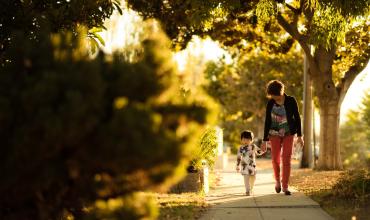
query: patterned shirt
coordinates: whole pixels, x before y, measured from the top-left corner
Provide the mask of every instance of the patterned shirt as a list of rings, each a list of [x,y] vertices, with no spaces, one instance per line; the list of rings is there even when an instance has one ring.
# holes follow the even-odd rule
[[[263,153],[260,148],[253,144],[248,144],[250,145],[244,145],[240,146],[237,155],[237,165],[238,167],[241,163],[241,174],[244,175],[255,175],[256,173],[256,155],[260,155],[263,154]]]
[[[274,104],[272,108],[271,115],[271,127],[269,131],[269,134],[273,136],[278,136],[283,137],[287,134],[289,133],[289,127],[287,119],[286,111],[284,105],[282,105]]]

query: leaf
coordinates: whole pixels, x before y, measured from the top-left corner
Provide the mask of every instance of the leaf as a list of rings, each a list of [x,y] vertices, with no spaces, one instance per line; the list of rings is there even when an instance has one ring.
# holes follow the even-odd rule
[[[90,33],[92,34],[94,39],[97,39],[104,47],[105,45],[105,41],[104,40],[99,34],[95,33]]]
[[[102,32],[104,28],[102,27],[94,27],[90,29],[89,32],[89,33],[93,33]]]
[[[123,14],[122,7],[121,9],[120,5],[115,2],[116,3],[113,3],[120,14],[121,16]]]
[[[90,49],[92,54],[95,54],[99,46],[99,45],[95,38],[90,38],[89,40],[91,48],[90,46]]]

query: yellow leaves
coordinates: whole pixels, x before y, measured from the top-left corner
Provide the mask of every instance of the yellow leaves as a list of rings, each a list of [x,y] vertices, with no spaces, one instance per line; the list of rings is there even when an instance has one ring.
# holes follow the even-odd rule
[[[238,111],[237,113],[228,115],[226,116],[226,120],[229,121],[235,121],[239,119],[243,114],[242,111]]]
[[[139,193],[135,193],[121,197],[113,198],[106,200],[96,200],[94,206],[87,209],[87,212],[94,213],[94,219],[122,219],[129,214],[135,214],[136,218],[141,217],[140,219],[156,219],[158,215],[158,211],[156,202],[152,194],[141,192],[137,192]]]
[[[95,203],[95,204],[98,209],[115,210],[123,206],[123,201],[120,199],[110,199],[107,201],[101,200],[97,200]]]
[[[117,109],[121,109],[125,107],[128,103],[128,101],[129,103],[128,98],[124,97],[119,97],[115,99],[114,102],[114,107]]]
[[[87,33],[86,28],[81,26],[77,29],[78,34],[74,34],[71,32],[58,33],[50,35],[50,40],[53,47],[53,55],[56,60],[65,60],[70,59],[76,61],[82,60],[88,58],[89,45],[86,33]]]
[[[311,169],[300,169],[298,170],[293,170],[291,178],[291,185],[297,188],[301,191],[307,193],[311,193],[318,192],[322,190],[327,190],[332,188],[337,182],[340,177],[341,173],[343,173],[343,171],[315,171]]]
[[[256,14],[259,19],[259,20],[261,23],[262,24],[266,23],[272,19],[277,13],[277,7],[276,2],[275,2],[271,0],[261,0],[257,5],[256,10]]]

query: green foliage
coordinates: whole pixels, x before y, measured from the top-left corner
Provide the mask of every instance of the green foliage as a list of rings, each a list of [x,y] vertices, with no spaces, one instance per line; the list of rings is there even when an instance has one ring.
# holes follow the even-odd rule
[[[30,0],[23,0],[21,1],[1,1],[0,6],[0,50],[1,52],[7,49],[12,42],[15,42],[11,35],[15,31],[23,31],[29,39],[36,39],[38,32],[47,27],[53,32],[64,31],[71,31],[76,32],[78,27],[82,25],[86,26],[89,29],[96,27],[103,27],[103,23],[105,19],[109,18],[115,9],[120,10],[120,0],[105,1],[95,0],[76,1],[74,0],[62,0],[58,1],[52,0],[40,0],[36,1]],[[0,61],[3,62],[2,57],[0,52]],[[93,39],[98,40],[95,36]]]
[[[360,16],[369,12],[370,5],[370,1],[368,0],[358,0],[354,1],[340,0],[308,0],[307,2],[306,0],[306,5],[310,7],[331,7],[333,8],[340,13],[341,13],[342,16],[347,17],[352,17]]]
[[[196,169],[200,169],[202,166],[202,161],[205,160],[210,167],[213,167],[217,154],[217,150],[218,144],[217,139],[218,141],[217,134],[217,130],[214,128],[208,128],[202,135],[194,155],[191,165],[195,167]]]
[[[256,7],[256,15],[259,19],[259,22],[263,23],[261,24],[267,23],[273,19],[274,19],[278,12],[277,7],[276,1],[272,0],[260,0]]]
[[[214,34],[215,27],[220,25],[224,27],[229,23],[235,21],[235,16],[250,10],[257,1],[242,2],[237,0],[231,0],[227,1],[221,0],[189,0],[159,1],[128,0],[127,2],[129,7],[138,12],[145,18],[154,18],[160,21],[166,33],[171,39],[176,49],[181,49],[186,48],[187,43],[192,39],[193,35],[204,36],[208,36]]]
[[[339,198],[352,199],[356,199],[368,197],[370,196],[370,175],[369,170],[359,169],[361,170],[349,170],[342,174],[337,183],[333,186],[332,191],[333,195]]]
[[[87,215],[82,219],[87,220],[98,220],[102,219],[119,220],[123,219],[127,220],[146,219],[157,219],[159,214],[156,208],[156,202],[154,198],[150,194],[138,193],[134,193],[133,195],[129,195],[124,197],[114,198],[106,200],[97,200],[94,205],[88,212],[87,210]]]
[[[258,22],[264,25],[265,31],[277,31],[270,27],[276,16],[279,13],[285,16],[289,22],[304,16],[303,11],[309,9],[314,12],[314,17],[313,21],[307,21],[311,18],[299,19],[299,24],[308,29],[301,31],[309,36],[311,43],[317,46],[320,45],[327,48],[332,48],[338,40],[343,42],[346,30],[346,25],[359,16],[365,16],[369,13],[370,3],[368,0],[351,1],[339,0],[332,1],[328,0],[310,0],[300,1],[296,0],[288,4],[297,10],[292,11],[287,5],[286,1],[266,0],[257,0],[241,2],[239,1],[216,1],[212,0],[204,1],[194,0],[178,1],[154,1],[128,0],[128,5],[135,10],[139,12],[146,18],[155,18],[161,21],[166,32],[176,45],[180,45],[183,49],[191,39],[193,35],[206,36],[213,36],[214,39],[221,42],[225,41],[225,36],[216,33],[225,31],[229,34],[228,38],[236,38],[242,34],[247,41],[260,31],[252,30],[250,25],[254,25]],[[234,43],[230,43],[226,46],[234,46],[240,42],[235,39]],[[265,39],[258,39],[261,41],[267,40]]]
[[[338,42],[344,41],[345,34],[347,30],[348,25],[346,19],[338,11],[331,7],[327,7],[323,8],[316,9],[314,14],[311,28],[312,32],[310,34],[311,38],[310,39],[311,43],[315,45],[319,45],[325,48],[329,49]]]
[[[348,30],[345,35],[345,41],[337,45],[336,56],[333,67],[334,79],[335,83],[339,83],[345,72],[349,69],[355,64],[358,63],[362,66],[366,65],[367,61],[366,56],[369,56],[369,49],[365,49],[370,41],[370,24],[368,21],[370,17],[362,17],[358,18],[348,25]]]
[[[120,54],[109,56],[101,53],[92,59],[89,55],[84,36],[69,33],[50,36],[49,32],[38,32],[38,42],[30,40],[27,34],[18,31],[12,38],[14,42],[6,52],[6,56],[11,57],[11,61],[0,68],[0,136],[2,140],[2,146],[0,154],[0,171],[3,175],[0,184],[0,219],[57,219],[65,213],[70,213],[77,220],[86,215],[84,207],[93,207],[96,201],[124,198],[137,191],[165,188],[181,176],[182,168],[190,159],[194,143],[198,140],[203,124],[207,122],[207,108],[201,96],[190,98],[182,95],[168,42],[162,34],[158,33],[143,41],[143,54],[133,63],[122,60]],[[115,211],[115,216],[122,216],[126,211]]]
[[[350,111],[347,116],[348,120],[341,126],[340,131],[341,154],[344,162],[345,167],[350,168],[362,168],[370,166],[370,132],[369,134],[370,126],[370,122],[368,118],[370,110],[370,96],[368,92],[363,101],[363,107],[358,111]]]

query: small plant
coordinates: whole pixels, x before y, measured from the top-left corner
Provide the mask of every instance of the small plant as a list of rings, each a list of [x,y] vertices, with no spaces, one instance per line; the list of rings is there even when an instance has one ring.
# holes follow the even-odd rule
[[[208,128],[202,135],[199,142],[198,146],[196,150],[194,159],[191,161],[191,165],[195,170],[199,170],[203,165],[205,162],[208,166],[213,167],[217,153],[217,145],[218,147],[217,138],[217,132],[216,128]]]

